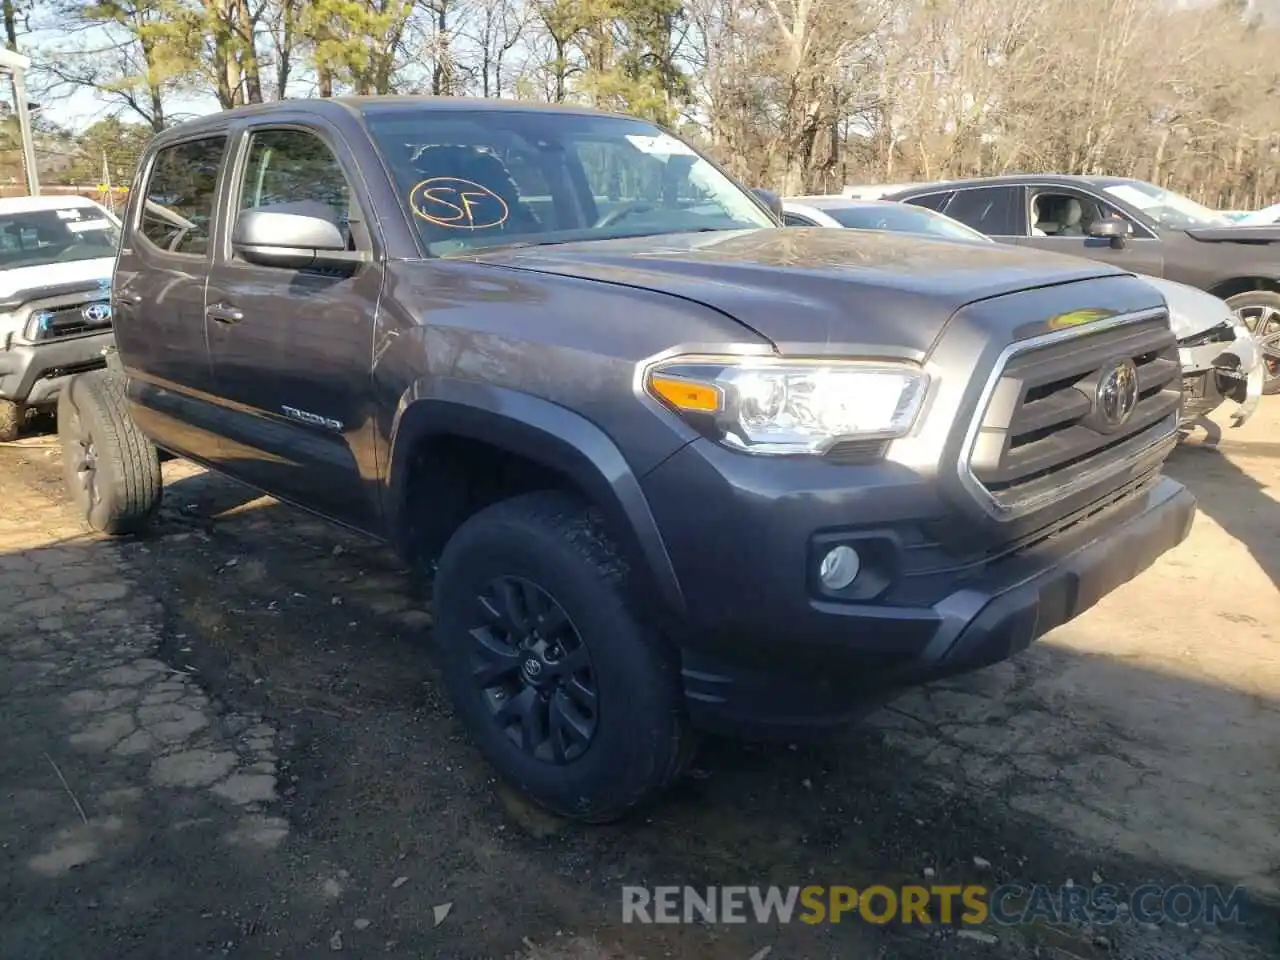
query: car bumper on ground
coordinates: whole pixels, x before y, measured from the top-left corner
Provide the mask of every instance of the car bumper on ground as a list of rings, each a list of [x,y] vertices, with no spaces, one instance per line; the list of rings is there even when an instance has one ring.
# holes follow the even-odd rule
[[[1191,347],[1181,346],[1179,352],[1183,373],[1184,395],[1182,426],[1189,426],[1198,418],[1211,412],[1228,399],[1236,403],[1238,407],[1231,413],[1232,427],[1240,427],[1252,417],[1260,403],[1265,377],[1265,368],[1261,351],[1251,334],[1242,329],[1237,339],[1228,345],[1211,343]]]
[[[958,580],[940,600],[919,607],[808,601],[809,616],[798,618],[794,630],[785,630],[765,610],[757,611],[761,630],[740,629],[732,644],[701,646],[691,637],[682,646],[685,693],[693,722],[709,730],[752,736],[786,736],[852,721],[911,686],[977,669],[1010,657],[1053,629],[1073,619],[1187,537],[1197,508],[1192,494],[1172,479],[1157,477],[1137,494],[1108,510]],[[741,604],[750,611],[753,599],[742,596]]]
[[[32,406],[49,406],[55,402],[61,389],[71,376],[105,366],[103,351],[113,343],[112,332],[105,332],[36,344],[9,343],[7,350],[0,343],[0,398]]]

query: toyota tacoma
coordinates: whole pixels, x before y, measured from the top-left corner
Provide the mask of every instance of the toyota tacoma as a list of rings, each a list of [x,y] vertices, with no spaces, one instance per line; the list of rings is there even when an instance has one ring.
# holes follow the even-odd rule
[[[1077,615],[1186,538],[1195,500],[1160,468],[1176,441],[1181,372],[1163,298],[1149,285],[1116,267],[1042,253],[863,232],[782,230],[775,195],[745,190],[687,143],[642,120],[577,109],[446,98],[293,100],[221,113],[170,128],[152,140],[134,181],[112,286],[118,348],[107,371],[76,377],[60,399],[59,424],[70,494],[93,529],[118,535],[142,529],[162,498],[158,450],[196,462],[395,546],[406,561],[432,574],[435,654],[461,723],[497,771],[547,808],[589,822],[616,819],[662,791],[688,762],[694,730],[774,736],[847,722],[908,687],[1003,660]]]
[[[61,388],[73,374],[104,367],[103,351],[112,343],[109,286],[118,240],[118,222],[113,214],[86,197],[71,196],[0,198],[0,443],[17,439],[30,410],[53,409]]]

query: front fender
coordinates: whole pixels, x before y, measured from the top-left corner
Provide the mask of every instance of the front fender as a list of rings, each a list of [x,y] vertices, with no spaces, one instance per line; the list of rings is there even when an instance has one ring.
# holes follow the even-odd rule
[[[409,527],[403,522],[413,450],[433,437],[454,436],[482,442],[538,463],[569,478],[601,509],[629,559],[649,581],[673,614],[684,613],[684,600],[666,548],[634,471],[611,438],[581,415],[549,401],[501,386],[445,377],[417,380],[401,398],[392,427],[385,500],[389,528],[397,537]],[[396,547],[404,552],[408,545],[397,542]]]

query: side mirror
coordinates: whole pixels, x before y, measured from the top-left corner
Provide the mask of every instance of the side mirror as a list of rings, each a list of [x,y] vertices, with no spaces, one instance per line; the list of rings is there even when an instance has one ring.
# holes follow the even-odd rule
[[[1120,217],[1110,216],[1101,218],[1090,223],[1087,234],[1091,237],[1109,239],[1113,248],[1122,248],[1132,229],[1128,221]]]
[[[781,222],[783,218],[783,207],[781,197],[775,192],[762,188],[754,188],[752,192],[773,214],[776,219]]]
[[[336,224],[321,217],[267,210],[245,210],[237,218],[232,234],[232,245],[235,252],[246,261],[256,265],[298,270],[316,267],[354,267],[366,259],[365,255],[350,250]]]

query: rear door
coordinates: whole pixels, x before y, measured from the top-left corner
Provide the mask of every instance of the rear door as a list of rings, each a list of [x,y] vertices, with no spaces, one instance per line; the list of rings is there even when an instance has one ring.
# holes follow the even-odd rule
[[[212,378],[205,336],[204,307],[205,285],[211,260],[211,232],[215,218],[218,178],[227,154],[228,133],[224,130],[202,133],[164,147],[154,155],[136,181],[115,269],[112,293],[115,337],[130,377],[128,389],[136,421],[160,446],[186,457],[209,463],[217,458],[219,407],[211,398]]]
[[[958,189],[951,193],[944,205],[932,208],[999,242],[1015,242],[1020,231],[1020,212],[1022,205],[1022,190],[1020,186],[1002,185],[998,186]]]
[[[364,179],[339,130],[312,116],[244,127],[237,142],[236,159],[223,194],[227,215],[220,220],[215,254],[203,306],[215,383],[225,411],[221,469],[275,495],[309,505],[332,519],[365,529],[375,529],[378,515],[373,446],[374,410],[371,372],[375,317],[383,279],[380,241]],[[372,257],[352,274],[254,265],[235,255],[229,240],[236,218],[242,210],[274,208],[289,212],[319,215],[333,221],[348,239],[349,249],[370,251]]]

